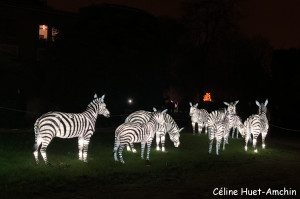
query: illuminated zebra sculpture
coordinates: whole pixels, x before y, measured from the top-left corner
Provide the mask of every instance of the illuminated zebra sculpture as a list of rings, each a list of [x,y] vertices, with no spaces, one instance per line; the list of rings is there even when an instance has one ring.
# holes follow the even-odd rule
[[[205,127],[205,132],[207,135],[208,127],[207,122],[209,113],[204,109],[198,109],[198,103],[194,105],[190,102],[190,111],[189,113],[191,117],[192,126],[193,130],[193,134],[195,134],[195,125],[197,122],[198,126],[198,134],[201,134],[203,127]]]
[[[167,110],[162,111],[164,112],[155,112],[151,114],[151,117],[149,121],[145,123],[141,124],[130,122],[124,123],[122,124],[116,129],[115,134],[114,153],[114,157],[115,161],[118,161],[117,154],[118,151],[120,162],[124,164],[125,162],[122,156],[122,153],[125,146],[129,144],[136,143],[141,143],[141,158],[144,159],[144,151],[146,143],[147,143],[147,155],[146,160],[149,161],[150,150],[152,141],[156,132],[157,131],[158,131],[165,122],[164,121],[163,115]]]
[[[33,153],[37,164],[39,163],[38,154],[38,150],[41,144],[40,152],[43,158],[44,162],[48,165],[50,164],[47,159],[46,152],[47,147],[51,141],[54,137],[65,138],[71,138],[78,137],[79,159],[87,163],[87,156],[89,141],[95,130],[95,125],[98,115],[104,115],[105,117],[109,117],[110,113],[107,109],[104,100],[105,94],[99,99],[95,93],[94,99],[88,106],[86,110],[82,113],[73,113],[53,112],[49,112],[43,115],[37,119],[34,125],[35,137],[34,151]]]
[[[258,112],[258,114],[252,115],[246,119],[246,121],[244,123],[245,131],[244,135],[245,139],[245,149],[247,152],[247,146],[249,139],[250,137],[251,139],[251,134],[253,137],[253,143],[254,151],[257,152],[257,145],[256,147],[257,142],[257,138],[261,132],[262,138],[262,147],[264,150],[265,146],[265,138],[267,134],[269,127],[269,123],[266,115],[267,111],[268,98],[267,100],[263,103],[258,103],[260,102],[256,101],[256,105],[259,107]]]
[[[176,123],[172,117],[169,114],[165,113],[163,114],[164,118],[165,125],[160,128],[156,133],[156,150],[160,150],[160,148],[159,144],[161,143],[162,147],[161,149],[164,153],[165,151],[165,139],[166,133],[169,133],[170,138],[172,142],[173,142],[175,147],[178,147],[180,143],[179,139],[180,137],[180,132],[181,132],[183,128],[179,129]],[[141,110],[135,112],[131,114],[125,119],[125,123],[129,122],[141,124],[145,123],[150,120],[152,113],[153,112],[143,111],[145,110]],[[132,151],[132,152],[136,152],[133,143],[129,145],[127,145],[127,150],[130,151],[130,146]],[[155,112],[157,111],[154,107],[153,110]]]

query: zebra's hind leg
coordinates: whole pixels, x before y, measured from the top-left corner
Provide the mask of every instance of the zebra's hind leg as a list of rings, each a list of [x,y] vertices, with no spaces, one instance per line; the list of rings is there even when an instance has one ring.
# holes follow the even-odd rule
[[[150,157],[149,159],[150,155],[150,153],[151,147],[152,139],[148,141],[147,144],[147,150],[146,165],[149,166],[150,166],[150,160],[149,162]]]
[[[46,165],[51,165],[49,161],[48,163],[46,152],[47,147],[49,144],[52,138],[49,140],[50,139],[44,140],[42,141],[42,145],[40,151],[41,154]]]
[[[123,150],[125,147],[124,143],[123,145],[122,143],[119,148],[119,152],[120,162],[123,164],[125,164],[125,160],[124,162],[122,155]]]
[[[257,138],[253,138],[253,142],[254,152],[257,153],[258,152],[257,147]]]
[[[265,138],[267,134],[268,133],[263,132],[262,135],[262,148],[265,149]]]
[[[36,164],[39,164],[38,153],[39,147],[41,143],[41,139],[38,135],[35,145],[34,143],[34,149],[33,153],[35,158]]]
[[[131,151],[131,148],[129,144],[127,144],[126,147],[127,151]]]
[[[130,146],[133,153],[136,153],[137,152],[135,148],[134,149],[134,144],[132,143],[130,143]],[[128,145],[127,144],[127,146],[128,146]]]
[[[120,145],[120,142],[116,141],[115,140],[114,153],[114,160],[117,161],[118,161],[117,154],[118,149]]]
[[[246,134],[247,137],[245,139],[245,147],[244,148],[246,152],[248,148],[248,146],[247,148],[248,140],[248,136]]]

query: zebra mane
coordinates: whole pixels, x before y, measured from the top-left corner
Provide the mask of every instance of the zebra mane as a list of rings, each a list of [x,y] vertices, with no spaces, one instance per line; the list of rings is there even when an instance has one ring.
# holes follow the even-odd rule
[[[173,127],[169,129],[168,132],[171,132],[175,127],[178,131],[179,128],[177,124],[173,118],[168,114],[165,114],[165,119],[164,117],[165,121],[169,121],[166,123],[166,126],[170,126]]]

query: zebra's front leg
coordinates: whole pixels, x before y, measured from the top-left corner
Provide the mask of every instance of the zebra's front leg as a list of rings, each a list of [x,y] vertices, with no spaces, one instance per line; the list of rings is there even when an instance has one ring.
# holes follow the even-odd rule
[[[236,133],[236,137],[238,140],[239,134],[238,128],[235,128]]]
[[[86,164],[88,162],[87,158],[88,152],[88,147],[90,139],[90,137],[86,137],[85,139],[84,137],[83,146],[83,160]]]
[[[141,159],[144,159],[144,152],[146,142],[145,144],[145,142],[141,142]]]
[[[198,134],[199,136],[202,132],[203,127],[203,123],[198,123]]]
[[[83,152],[84,138],[82,137],[78,137],[78,147],[79,151],[78,156],[79,154],[79,160],[83,160]]]
[[[162,152],[166,152],[165,147],[165,135],[162,135],[161,137],[162,151]]]
[[[219,155],[220,143],[222,141],[216,141],[216,155]]]
[[[194,136],[195,134],[195,122],[192,122],[193,134]]]
[[[208,126],[209,125],[205,124],[205,134],[209,133],[208,132]]]
[[[213,142],[213,139],[210,139],[209,148],[209,152],[208,150],[209,154],[211,154]]]
[[[161,140],[161,136],[157,133],[156,134],[156,150],[159,151],[160,151],[160,147],[159,144]]]
[[[245,143],[245,147],[244,148],[246,152],[248,148],[248,146],[247,148],[248,142],[248,136],[246,134]]]

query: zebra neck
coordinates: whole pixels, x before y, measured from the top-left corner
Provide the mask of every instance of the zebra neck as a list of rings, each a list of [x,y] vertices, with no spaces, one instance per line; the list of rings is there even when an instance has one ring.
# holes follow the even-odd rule
[[[266,113],[265,112],[261,112],[263,113],[259,114],[260,118],[264,120],[265,121],[267,121]]]
[[[96,122],[98,115],[98,111],[96,107],[92,108],[88,107],[86,111],[84,112],[90,119],[93,124]]]

